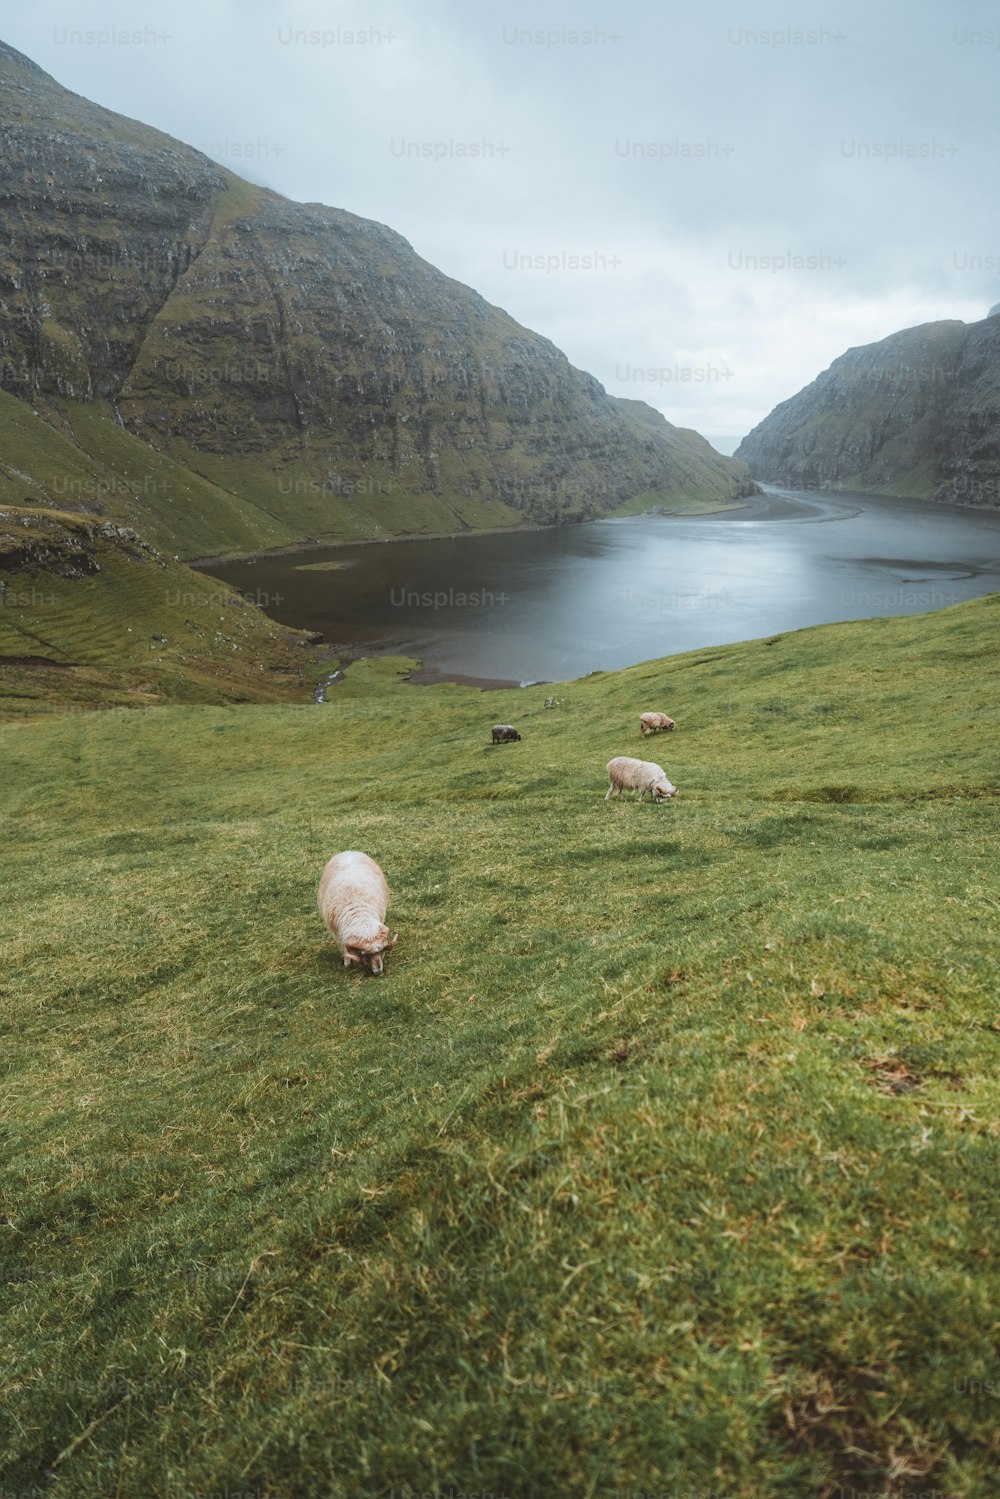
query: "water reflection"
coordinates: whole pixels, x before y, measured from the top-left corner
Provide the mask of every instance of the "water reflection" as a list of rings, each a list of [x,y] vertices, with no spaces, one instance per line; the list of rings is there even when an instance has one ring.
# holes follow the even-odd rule
[[[355,653],[388,652],[418,657],[436,670],[486,677],[559,680],[673,653],[832,621],[935,609],[1000,588],[1000,514],[937,506],[924,502],[773,491],[750,510],[705,518],[633,517],[556,530],[330,549],[211,568],[213,576],[268,602],[272,616],[322,634]]]

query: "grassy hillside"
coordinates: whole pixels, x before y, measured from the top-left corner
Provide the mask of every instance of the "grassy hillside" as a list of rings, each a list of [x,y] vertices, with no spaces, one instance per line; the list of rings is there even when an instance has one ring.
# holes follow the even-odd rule
[[[157,452],[119,426],[106,403],[39,399],[31,406],[0,389],[0,411],[4,440],[0,456],[0,503],[96,515],[133,526],[154,545],[186,558],[208,555],[225,543],[234,549],[276,546],[301,538],[301,533],[231,491],[233,476],[213,482]]]
[[[307,637],[272,621],[256,605],[221,584],[178,563],[141,539],[135,530],[104,519],[41,506],[19,505],[0,508],[0,719],[77,708],[150,705],[164,701],[228,703],[303,700],[307,674],[319,670],[300,647]]]
[[[108,402],[37,398],[32,406],[0,389],[0,417],[5,437],[0,459],[0,504],[96,515],[134,527],[153,544],[184,559],[261,550],[313,538],[333,544],[373,538],[450,535],[469,530],[512,528],[526,523],[522,511],[464,486],[458,466],[448,493],[424,495],[418,504],[387,467],[371,463],[362,476],[319,474],[316,465],[292,454],[279,477],[263,468],[257,454],[204,454],[177,438],[171,445],[173,457],[154,448],[120,426]],[[675,441],[664,425],[663,441],[672,449],[673,483],[636,493],[614,513],[629,514],[656,508],[686,513],[735,507],[742,502],[717,485],[701,451],[708,443],[686,429]],[[509,484],[511,500],[522,500],[530,479],[527,471]],[[642,432],[630,410],[626,420]],[[597,483],[596,469],[587,476]]]
[[[565,685],[547,712],[542,689],[505,694],[405,686],[399,662],[357,663],[325,707],[171,708],[61,716],[0,727],[6,809],[0,995],[4,1045],[3,1323],[8,1350],[0,1488],[76,1499],[223,1492],[272,1497],[467,1492],[536,1496],[655,1492],[732,1499],[995,1494],[998,1289],[994,1259],[997,1167],[997,597],[928,616],[834,626],[683,656]],[[399,943],[380,981],[344,972],[313,907],[322,862],[343,847],[366,848],[387,870]],[[680,793],[669,806],[603,801],[605,760],[622,751],[660,759]],[[648,706],[671,712],[679,729],[641,746],[636,718]],[[524,743],[492,748],[489,724],[510,717]]]

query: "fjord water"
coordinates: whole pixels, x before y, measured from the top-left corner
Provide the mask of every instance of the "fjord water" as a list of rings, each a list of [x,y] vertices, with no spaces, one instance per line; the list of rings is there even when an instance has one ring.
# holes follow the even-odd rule
[[[433,672],[491,679],[558,681],[701,647],[734,642],[826,622],[929,611],[1000,589],[1000,515],[912,500],[792,491],[772,487],[738,510],[700,517],[646,515],[536,531],[312,550],[211,567],[211,574],[255,599],[277,620],[312,630],[354,655],[385,653],[417,657]]]

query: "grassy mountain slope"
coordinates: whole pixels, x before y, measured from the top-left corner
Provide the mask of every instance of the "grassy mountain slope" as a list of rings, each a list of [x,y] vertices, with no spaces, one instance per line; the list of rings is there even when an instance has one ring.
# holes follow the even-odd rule
[[[976,506],[1000,505],[1000,318],[992,316],[972,325],[953,320],[923,325],[846,352],[810,385],[780,405],[744,439],[737,451],[757,478],[798,486],[905,495]]]
[[[115,421],[109,404],[98,400],[88,403],[60,399],[40,402],[37,409],[0,390],[0,420],[4,437],[0,449],[0,504],[48,508],[98,516],[137,528],[154,546],[185,556],[207,555],[225,534],[232,550],[280,545],[299,539],[291,527],[234,495],[223,483],[216,485],[150,448]]]
[[[163,701],[239,702],[303,700],[308,659],[301,648],[307,637],[274,622],[253,602],[157,551],[133,529],[105,519],[42,507],[4,505],[0,510],[0,718],[80,707],[141,706]]]
[[[3,1204],[7,1430],[0,1479],[12,1491],[43,1481],[53,1499],[242,1490],[269,1497],[470,1490],[530,1496],[645,1491],[766,1499],[843,1493],[989,1495],[996,1465],[997,879],[997,597],[931,615],[835,626],[673,658],[564,685],[560,709],[543,709],[544,688],[486,698],[464,687],[407,688],[389,660],[355,664],[326,707],[182,708],[72,716],[0,728],[7,820],[0,990],[6,1049]],[[382,981],[343,972],[312,906],[321,863],[342,847],[367,848],[387,869],[400,942]],[[667,807],[603,801],[605,760],[623,750],[662,760],[681,794]],[[648,706],[676,716],[677,732],[641,746],[635,719]],[[489,723],[510,715],[525,742],[491,748]]]
[[[112,461],[115,442],[107,427],[120,427],[172,462],[169,483],[185,484],[176,466],[188,472],[189,502],[171,510],[149,503],[151,520],[186,558],[293,538],[351,539],[571,520],[609,513],[650,493],[658,504],[729,502],[753,489],[747,470],[649,408],[641,421],[550,343],[421,259],[402,237],[387,227],[321,204],[298,204],[243,181],[190,147],[73,95],[13,49],[0,44],[0,189],[6,208],[0,228],[0,386],[41,413],[70,423],[88,466]],[[34,472],[13,443],[4,457],[45,489],[46,471]],[[155,487],[164,466],[162,457],[150,459],[148,482]],[[100,421],[87,422],[79,408],[97,402]]]

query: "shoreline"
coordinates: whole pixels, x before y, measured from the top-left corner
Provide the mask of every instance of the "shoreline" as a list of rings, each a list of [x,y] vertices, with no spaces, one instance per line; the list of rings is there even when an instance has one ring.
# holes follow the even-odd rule
[[[609,523],[622,524],[656,517],[669,521],[777,521],[821,515],[828,505],[840,502],[882,500],[927,504],[941,510],[958,509],[975,513],[1000,507],[952,506],[919,497],[829,490],[796,490],[768,481],[759,481],[771,487],[760,489],[757,494],[718,504],[714,508],[694,511],[668,510],[658,507],[626,514],[611,514],[556,524],[545,525],[529,522],[517,525],[467,529],[437,533],[404,533],[384,536],[331,539],[311,537],[273,547],[242,552],[236,551],[205,557],[181,559],[182,565],[198,570],[325,550],[338,551],[350,548],[418,542],[429,542],[495,535],[515,535],[556,530],[574,526]]]
[[[526,686],[551,685],[546,683],[534,682],[523,684],[518,680],[500,678],[482,677],[440,669],[425,667],[421,661],[419,666],[407,674],[404,680],[407,685],[420,686],[437,686],[451,684],[478,689],[482,691],[521,690]]]
[[[182,565],[197,570],[325,550],[337,551],[349,548],[416,542],[428,542],[494,535],[511,535],[556,530],[571,526],[607,523],[621,524],[656,517],[666,520],[751,520],[777,521],[822,514],[827,505],[839,502],[882,500],[926,504],[943,511],[953,509],[974,513],[996,513],[1000,507],[991,507],[946,504],[922,497],[850,491],[797,489],[771,481],[756,481],[763,486],[756,494],[717,504],[714,508],[694,511],[668,510],[661,507],[625,514],[611,514],[556,524],[545,525],[529,522],[516,525],[466,529],[436,533],[404,533],[392,535],[330,539],[311,537],[269,548],[232,552],[181,560]]]
[[[385,545],[391,542],[450,540],[464,537],[562,530],[581,525],[623,528],[652,521],[709,521],[705,537],[720,524],[736,522],[744,526],[772,522],[779,524],[777,535],[799,533],[803,547],[822,543],[806,543],[799,528],[848,521],[867,506],[889,512],[907,504],[940,516],[953,509],[964,515],[982,515],[984,507],[950,507],[929,500],[885,495],[869,496],[851,491],[796,490],[766,481],[766,487],[736,503],[722,503],[715,508],[698,511],[665,511],[661,506],[630,514],[613,514],[563,526],[534,524],[446,533],[442,535],[371,537],[361,541],[333,543],[315,538],[256,553],[199,561],[201,567],[246,565],[250,558],[259,562],[326,550],[334,559],[348,547]],[[415,652],[404,652],[417,658],[405,677],[406,684],[418,687],[450,684],[482,692],[523,690],[527,686],[548,685],[546,679],[526,681],[506,677],[495,670],[486,675],[430,664]],[[395,653],[372,640],[343,640],[353,627],[340,622],[339,641],[317,641],[319,658],[339,667],[322,687],[332,686],[359,656]],[[318,565],[349,567],[364,565],[362,556]],[[655,528],[666,544],[670,531],[669,525]],[[686,538],[685,545],[692,544],[692,530],[688,527],[677,533]],[[407,564],[404,551],[401,565],[419,565],[414,555]],[[694,545],[700,527],[694,528]],[[619,532],[626,547],[625,532]],[[495,663],[501,670],[505,662]]]
[[[659,516],[665,519],[697,519],[723,517],[749,508],[749,500],[767,498],[763,493],[729,502],[721,502],[716,509],[698,511],[671,511],[659,508],[622,515],[609,515],[547,525],[528,522],[516,525],[479,528],[470,527],[457,531],[428,534],[422,533],[404,533],[386,536],[345,538],[336,540],[311,537],[273,547],[242,552],[238,551],[191,559],[180,559],[182,565],[196,570],[237,563],[250,563],[267,558],[274,558],[319,550],[338,550],[358,546],[373,546],[407,542],[428,542],[486,536],[541,532],[608,521],[627,521]]]
[[[386,545],[398,542],[426,542],[492,535],[517,534],[555,529],[555,527],[530,524],[467,530],[430,534],[421,533],[333,540],[314,538],[284,544],[278,547],[242,552],[234,552],[188,560],[181,559],[182,565],[195,569],[238,563],[251,563],[267,558],[274,558],[321,550],[338,550],[350,547]]]

